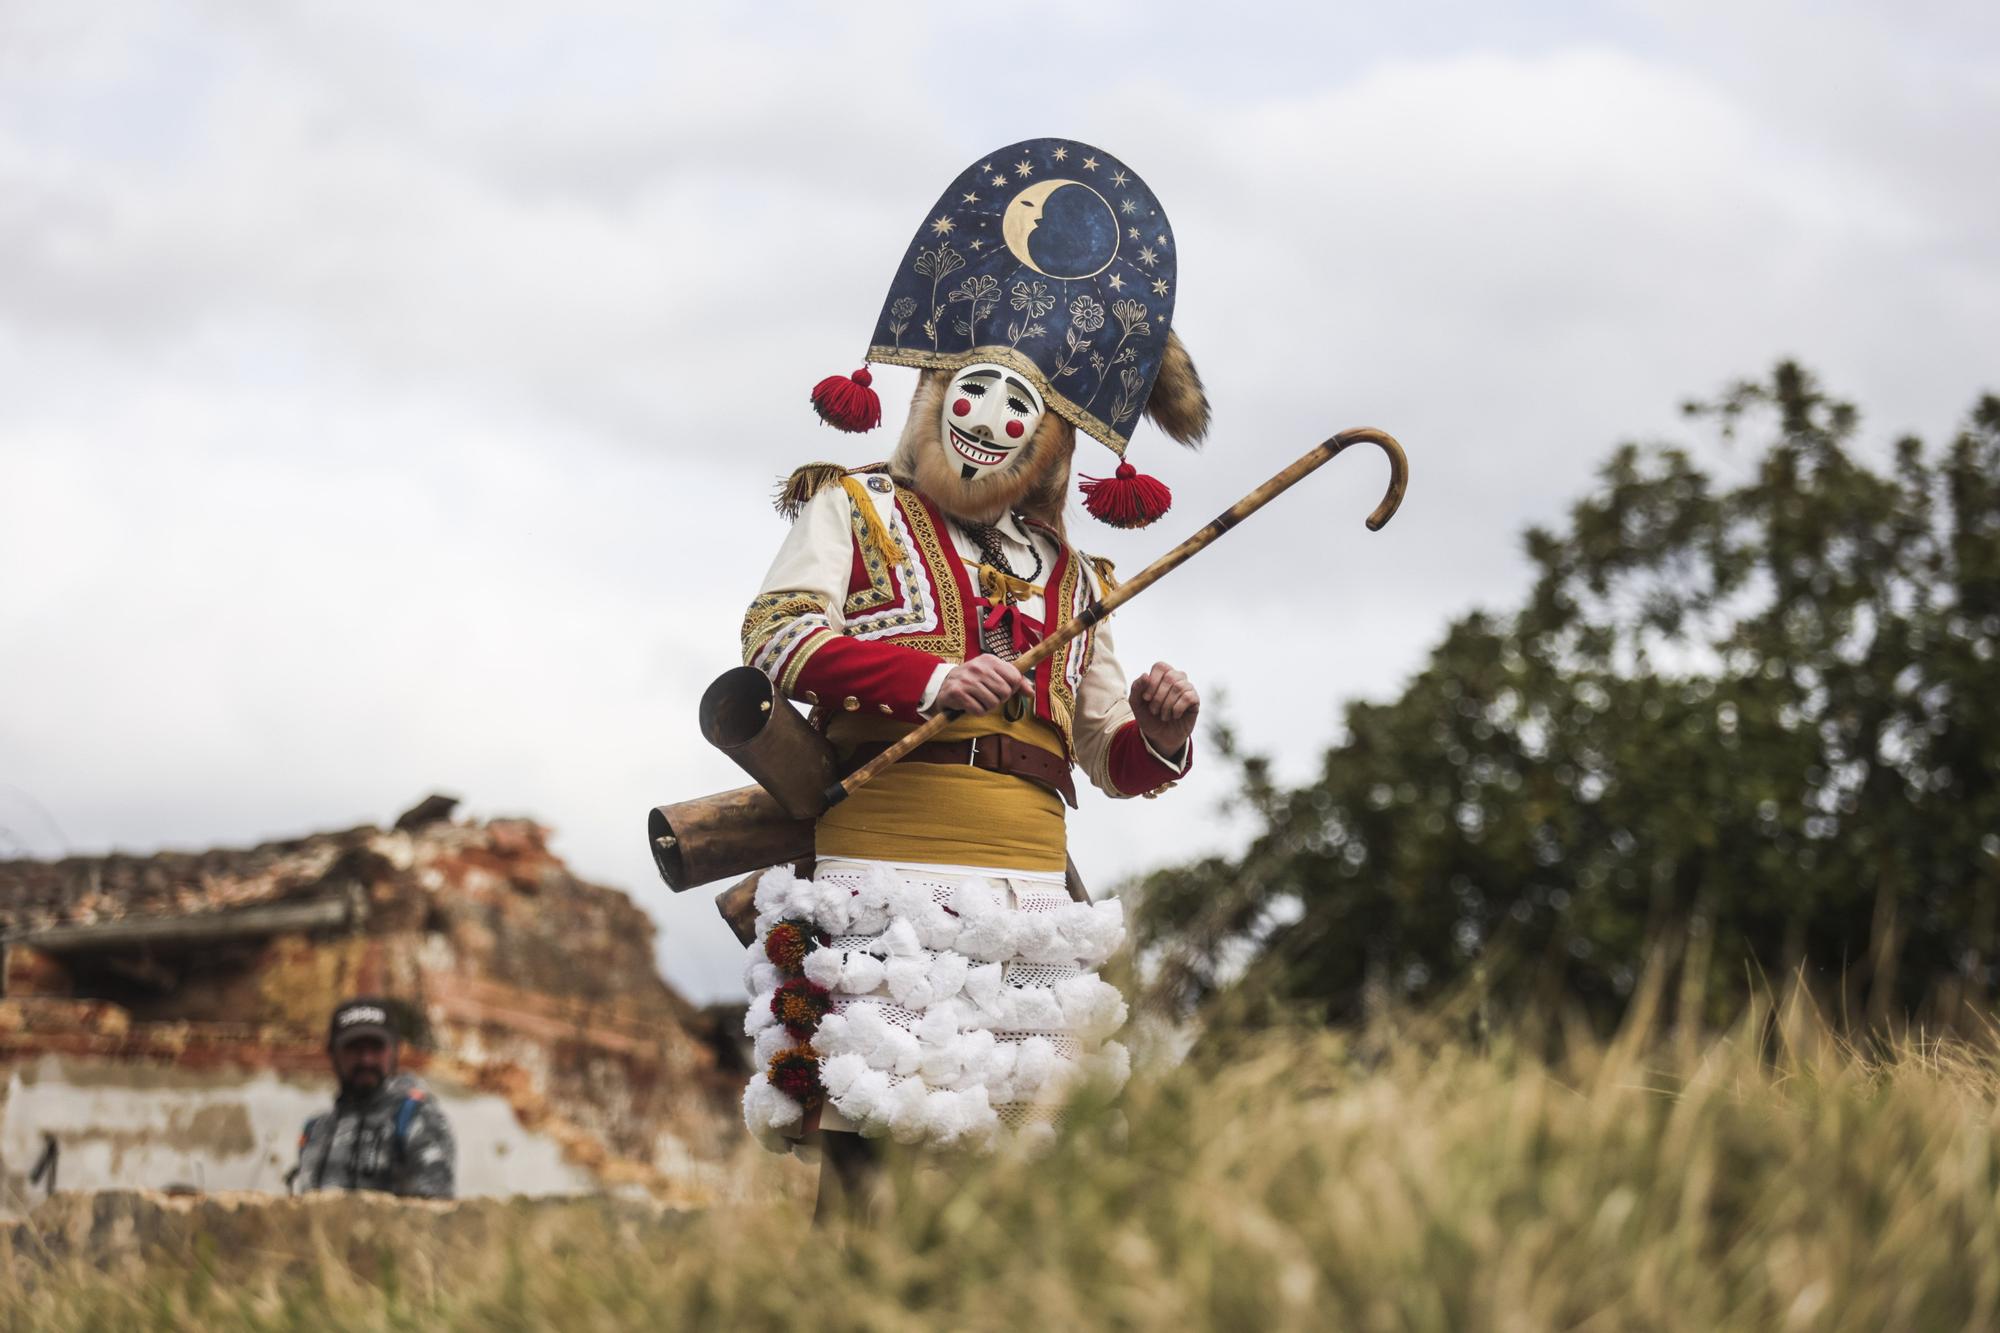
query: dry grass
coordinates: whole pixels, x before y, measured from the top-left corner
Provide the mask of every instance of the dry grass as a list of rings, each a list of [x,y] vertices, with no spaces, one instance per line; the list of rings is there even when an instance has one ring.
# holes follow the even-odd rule
[[[1698,1040],[1653,1032],[1643,1018],[1608,1045],[1571,1034],[1558,1043],[1505,1040],[1479,1051],[1408,1022],[1354,1039],[1323,1033],[1247,1037],[1127,1092],[1119,1115],[1086,1105],[1052,1157],[926,1172],[899,1163],[894,1218],[874,1230],[838,1238],[810,1232],[797,1199],[720,1208],[673,1226],[633,1227],[590,1205],[522,1227],[444,1265],[407,1255],[360,1270],[330,1248],[309,1271],[246,1277],[228,1264],[162,1254],[133,1279],[65,1270],[0,1293],[0,1327],[15,1329],[167,1328],[512,1328],[1117,1329],[1989,1329],[2000,1325],[2000,1065],[1987,1053],[1908,1040],[1868,1055],[1841,1044],[1802,1006],[1757,1011],[1731,1032]]]

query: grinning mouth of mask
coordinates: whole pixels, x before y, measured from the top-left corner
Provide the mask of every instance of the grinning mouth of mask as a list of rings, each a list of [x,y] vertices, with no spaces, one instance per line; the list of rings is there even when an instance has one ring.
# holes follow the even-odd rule
[[[982,469],[995,468],[1005,462],[1011,449],[995,448],[968,435],[953,426],[948,426],[948,434],[952,447],[964,461],[961,465],[962,480],[973,480]]]

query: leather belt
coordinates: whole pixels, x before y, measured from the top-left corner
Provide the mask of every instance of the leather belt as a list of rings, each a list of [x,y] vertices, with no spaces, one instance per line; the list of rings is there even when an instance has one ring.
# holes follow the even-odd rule
[[[960,765],[1017,776],[1043,786],[1059,795],[1072,809],[1077,805],[1069,762],[1061,756],[1040,747],[995,733],[958,741],[930,742],[918,746],[900,761]],[[849,773],[890,748],[888,743],[867,742],[857,747],[844,763]]]

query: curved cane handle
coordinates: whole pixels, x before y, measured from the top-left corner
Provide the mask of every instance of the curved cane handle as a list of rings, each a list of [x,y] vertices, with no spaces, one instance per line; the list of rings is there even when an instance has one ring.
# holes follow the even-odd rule
[[[1379,531],[1396,513],[1404,497],[1408,482],[1408,468],[1407,459],[1400,443],[1383,430],[1363,427],[1343,431],[1332,437],[1322,446],[1332,458],[1353,444],[1372,443],[1381,447],[1388,457],[1391,471],[1390,483],[1381,502],[1365,522],[1370,531]]]

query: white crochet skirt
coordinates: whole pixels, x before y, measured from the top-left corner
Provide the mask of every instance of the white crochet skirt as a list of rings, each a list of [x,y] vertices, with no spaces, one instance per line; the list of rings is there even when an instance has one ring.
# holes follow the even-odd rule
[[[1006,1128],[1045,1138],[1066,1085],[1085,1075],[1121,1086],[1130,1070],[1127,1051],[1109,1038],[1127,1018],[1123,996],[1095,973],[1124,940],[1121,904],[1072,902],[1059,874],[827,858],[808,882],[782,866],[764,873],[755,893],[757,940],[748,953],[746,1031],[754,1040],[758,1068],[744,1094],[745,1123],[762,1142],[781,1150],[801,1132],[810,1106],[821,1104],[822,1125],[910,1143],[991,1149]]]

